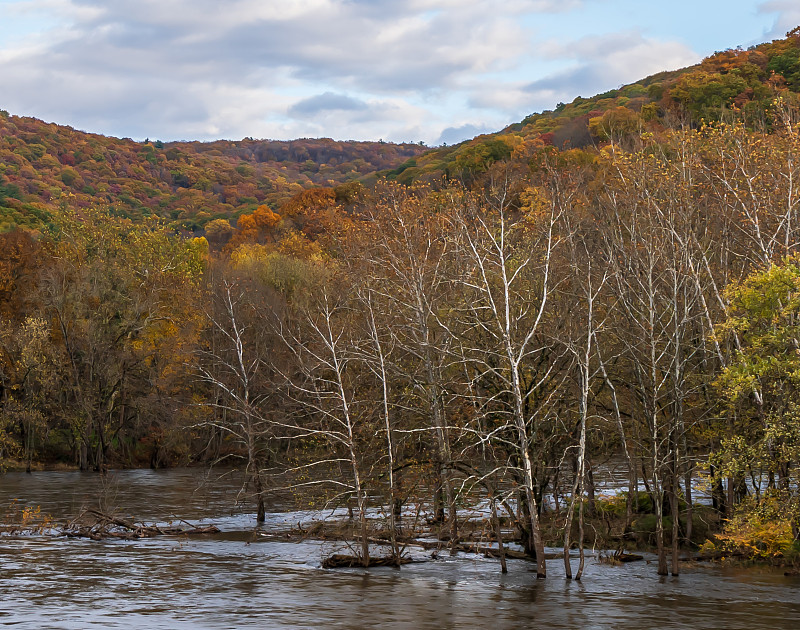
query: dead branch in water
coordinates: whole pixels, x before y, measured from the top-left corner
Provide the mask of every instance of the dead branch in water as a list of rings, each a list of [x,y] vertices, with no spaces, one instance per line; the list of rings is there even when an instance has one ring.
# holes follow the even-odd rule
[[[185,526],[160,526],[153,524],[138,523],[93,509],[87,509],[79,516],[61,529],[60,535],[73,538],[88,538],[94,540],[102,540],[108,538],[113,538],[125,540],[134,540],[159,536],[214,534],[220,531],[215,525],[197,526],[182,520]]]
[[[334,568],[365,568],[362,558],[356,555],[338,554],[334,554],[322,561],[322,567],[327,569]],[[368,560],[368,567],[389,566],[394,567],[407,564],[424,562],[427,560],[419,559],[414,559],[406,557],[396,558],[392,556],[381,556],[377,557],[370,557]]]

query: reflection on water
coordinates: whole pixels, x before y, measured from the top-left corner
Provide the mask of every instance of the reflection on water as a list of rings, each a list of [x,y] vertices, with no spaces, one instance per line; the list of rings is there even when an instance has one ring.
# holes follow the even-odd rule
[[[116,506],[122,514],[150,520],[171,518],[212,519],[223,531],[223,535],[190,540],[161,538],[130,542],[119,541],[51,540],[40,537],[0,539],[0,624],[24,628],[328,628],[604,628],[742,628],[800,628],[800,580],[771,571],[736,571],[707,566],[693,567],[677,578],[657,578],[654,566],[638,562],[615,568],[589,561],[583,582],[564,581],[561,560],[549,561],[549,580],[537,582],[527,563],[509,560],[509,575],[501,576],[497,561],[466,555],[393,569],[326,571],[319,568],[321,558],[331,551],[330,544],[278,542],[254,536],[255,519],[233,508],[241,479],[230,476],[205,484],[203,472],[195,470],[118,472],[105,482],[100,476],[78,473],[8,474],[0,478],[0,507],[16,497],[60,518],[75,514],[84,505]],[[274,504],[265,528],[296,522],[308,516]]]

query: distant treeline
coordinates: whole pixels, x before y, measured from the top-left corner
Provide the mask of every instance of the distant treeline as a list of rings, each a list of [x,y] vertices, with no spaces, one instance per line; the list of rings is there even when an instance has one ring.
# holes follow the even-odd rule
[[[286,142],[248,139],[237,141],[163,143],[159,141],[136,142],[87,133],[31,118],[12,116],[0,109],[0,232],[20,227],[37,230],[51,221],[51,214],[64,206],[79,210],[94,206],[108,207],[114,215],[137,220],[152,216],[167,220],[173,229],[200,234],[208,222],[219,218],[235,223],[238,216],[264,204],[274,209],[303,190],[319,186],[333,186],[359,180],[379,170],[390,169],[427,149],[421,145],[374,142],[337,142],[330,139],[305,139]]]

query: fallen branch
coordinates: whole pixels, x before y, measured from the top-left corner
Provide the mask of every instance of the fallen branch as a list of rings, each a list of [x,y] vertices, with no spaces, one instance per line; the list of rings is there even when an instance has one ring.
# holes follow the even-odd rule
[[[322,567],[327,569],[334,568],[365,568],[361,558],[354,555],[338,554],[334,554],[322,561]],[[424,562],[426,560],[403,557],[398,559],[391,556],[382,556],[378,557],[370,557],[368,567],[389,566],[395,566]]]
[[[87,509],[80,516],[69,523],[60,530],[60,535],[72,538],[88,538],[92,540],[102,540],[108,538],[113,538],[125,540],[134,540],[159,536],[193,535],[214,534],[220,531],[215,525],[197,526],[182,520],[187,526],[170,526],[164,527],[153,524],[136,523],[117,516],[106,514],[94,509]]]

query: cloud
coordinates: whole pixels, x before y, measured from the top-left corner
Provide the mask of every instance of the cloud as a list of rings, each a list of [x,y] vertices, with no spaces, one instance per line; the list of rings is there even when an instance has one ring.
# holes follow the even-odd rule
[[[214,72],[231,80],[251,78],[267,69],[287,68],[294,77],[306,80],[336,79],[371,88],[422,90],[438,88],[460,74],[481,71],[515,57],[526,42],[512,20],[496,12],[483,20],[475,18],[487,10],[483,0],[466,1],[459,11],[429,10],[408,11],[400,0],[359,1],[309,0],[277,1],[234,0],[223,4],[207,0],[139,1],[61,0],[55,4],[73,23],[51,50],[55,58],[69,58],[73,65],[101,72],[117,69],[161,74],[164,63],[175,65],[192,77],[199,72]],[[54,0],[30,0],[29,5],[51,4]],[[431,2],[426,4],[434,8],[442,3]]]
[[[473,109],[481,109],[487,111],[517,112],[527,110],[531,103],[531,95],[528,83],[519,81],[513,82],[487,81],[470,89],[468,104]]]
[[[292,120],[306,120],[309,133],[315,129],[312,118],[337,111],[356,113],[348,121],[385,120],[382,136],[386,137],[395,129],[416,129],[420,116],[408,122],[389,118],[417,109],[425,98],[433,108],[443,92],[457,92],[471,77],[512,67],[530,46],[523,29],[512,19],[516,12],[562,10],[565,4],[546,0],[512,0],[501,13],[489,0],[320,0],[231,0],[225,3],[208,0],[27,0],[10,5],[30,15],[46,13],[59,19],[58,25],[8,50],[0,50],[0,84],[4,85],[3,106],[16,113],[30,114],[83,128],[117,135],[179,137],[198,132],[203,140],[220,133],[233,137],[256,134],[251,127],[280,130],[298,127]],[[251,121],[222,119],[221,111],[230,112],[235,98],[236,105],[255,116]],[[441,115],[428,113],[420,122],[429,125]],[[436,138],[446,121],[437,129],[428,128],[427,139]],[[368,94],[369,104],[347,95],[353,93]],[[386,105],[404,100],[400,108]],[[380,108],[372,101],[387,101]]]
[[[573,64],[571,68],[529,83],[524,89],[530,96],[536,107],[552,107],[556,101],[572,100],[576,95],[591,96],[664,70],[676,69],[699,62],[699,56],[685,45],[678,42],[649,39],[636,31],[631,31],[583,38],[572,42],[549,42],[545,47],[547,57],[573,59]]]
[[[559,32],[605,32],[597,17],[607,18],[607,0],[435,0],[157,0],[14,0],[0,4],[0,80],[3,109],[113,135],[170,139],[260,136],[276,138],[322,135],[338,138],[455,141],[460,134],[502,127],[524,115],[581,94],[588,95],[653,72],[697,60],[686,46],[643,36],[635,29],[611,35],[555,40]],[[46,16],[47,29],[22,35],[3,48],[1,35],[22,15],[28,22]],[[606,21],[617,29],[617,18]]]
[[[435,144],[439,145],[446,144],[456,144],[468,139],[473,138],[478,135],[497,130],[491,129],[482,124],[474,124],[468,123],[457,127],[449,127],[443,130]]]
[[[514,114],[503,126],[534,112],[553,108],[559,102],[569,102],[579,95],[591,96],[664,70],[675,69],[698,62],[699,56],[683,44],[646,38],[638,31],[628,31],[571,40],[549,40],[541,43],[539,51],[542,57],[559,63],[559,70],[532,81],[484,82],[470,89],[469,107],[491,111],[506,111]]]
[[[291,117],[302,118],[314,116],[322,112],[334,110],[351,111],[362,111],[368,108],[367,104],[363,101],[345,95],[326,92],[322,94],[304,99],[296,103],[289,108],[288,112]]]
[[[507,12],[519,14],[526,13],[561,13],[570,11],[580,8],[585,4],[584,0],[506,0],[502,8]],[[411,0],[405,4],[417,9],[428,9],[462,8],[468,5],[490,9],[497,4],[480,0]],[[398,3],[389,0],[393,5]],[[374,4],[368,0],[366,4]],[[385,4],[380,1],[376,4]]]
[[[768,32],[764,34],[769,37],[779,38],[784,36],[787,32],[800,24],[800,4],[795,0],[773,0],[766,2],[762,2],[758,7],[759,14],[777,14],[772,29]]]

